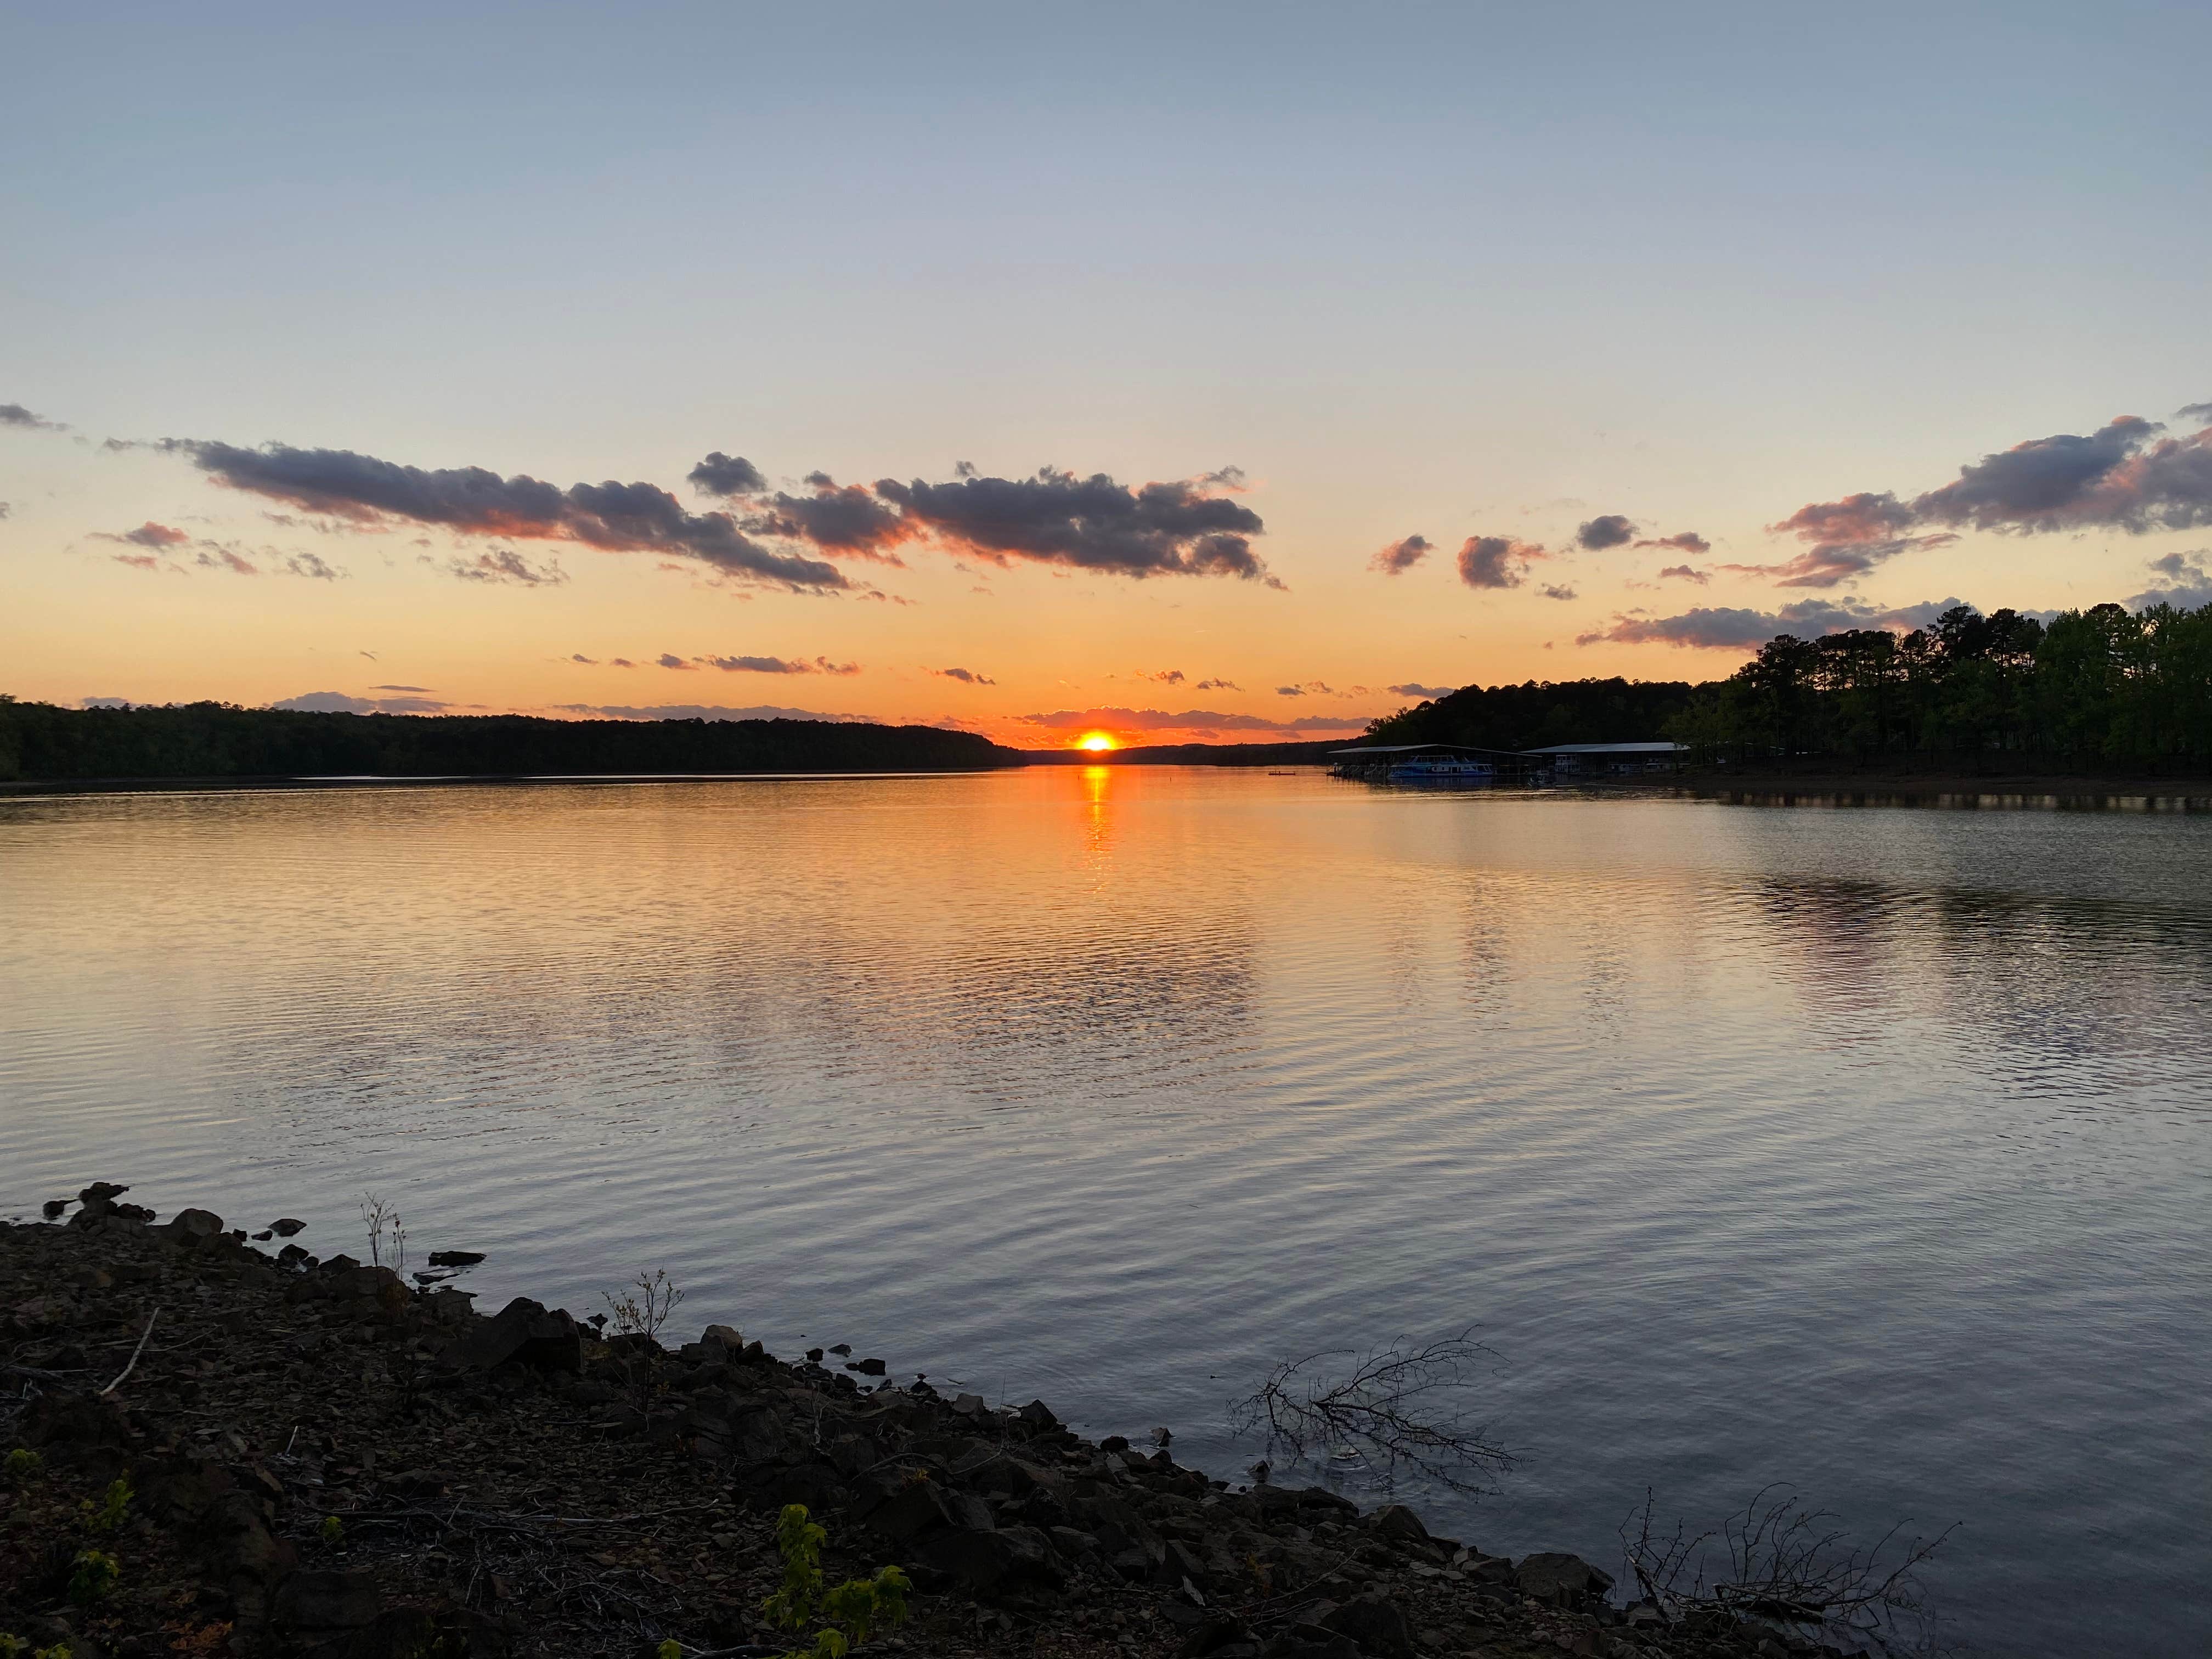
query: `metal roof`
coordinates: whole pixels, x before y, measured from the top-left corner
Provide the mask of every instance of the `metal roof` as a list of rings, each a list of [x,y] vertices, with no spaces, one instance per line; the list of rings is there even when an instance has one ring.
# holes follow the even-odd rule
[[[1433,743],[1395,745],[1366,745],[1329,751],[1331,757],[1379,757],[1420,754],[1447,754],[1473,756],[1492,756],[1519,758],[1521,752],[1448,744]]]
[[[1687,746],[1669,741],[1640,741],[1634,742],[1604,744],[1568,744],[1547,746],[1527,751],[1531,754],[1547,755],[1642,754],[1669,754],[1685,750]]]

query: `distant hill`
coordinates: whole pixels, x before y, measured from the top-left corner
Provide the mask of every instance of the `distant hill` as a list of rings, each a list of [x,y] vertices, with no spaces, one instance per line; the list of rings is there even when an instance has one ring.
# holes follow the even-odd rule
[[[83,710],[0,698],[0,781],[138,780],[351,775],[672,775],[708,773],[970,770],[1023,764],[1023,756],[978,736],[927,726],[795,720],[564,720],[514,715],[394,715],[254,709],[214,702]]]
[[[1189,744],[1127,746],[1103,756],[1066,749],[1019,751],[1024,763],[1042,765],[1118,764],[1182,764],[1234,767],[1322,763],[1331,751],[1364,740],[1354,736],[1324,740],[1263,744]]]

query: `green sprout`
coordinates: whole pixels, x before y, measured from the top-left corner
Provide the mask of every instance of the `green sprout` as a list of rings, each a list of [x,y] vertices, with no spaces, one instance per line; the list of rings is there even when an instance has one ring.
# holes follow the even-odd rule
[[[135,1493],[126,1479],[118,1478],[106,1487],[101,1502],[96,1508],[89,1499],[83,1500],[80,1507],[91,1530],[103,1535],[112,1535],[120,1528]]]
[[[325,1516],[318,1528],[319,1536],[325,1544],[335,1546],[341,1542],[344,1534],[343,1523],[338,1516],[332,1514]]]
[[[783,1587],[763,1601],[763,1612],[774,1626],[800,1637],[811,1624],[822,1623],[807,1646],[789,1650],[781,1659],[843,1659],[850,1648],[867,1640],[878,1629],[894,1628],[908,1616],[904,1597],[911,1584],[899,1567],[887,1565],[868,1578],[856,1578],[825,1589],[820,1566],[821,1549],[827,1540],[826,1530],[811,1521],[806,1507],[793,1504],[782,1509],[776,1528],[777,1543],[784,1561]]]
[[[119,1565],[114,1555],[88,1548],[76,1558],[67,1589],[68,1600],[81,1607],[91,1607],[112,1592],[119,1580]]]

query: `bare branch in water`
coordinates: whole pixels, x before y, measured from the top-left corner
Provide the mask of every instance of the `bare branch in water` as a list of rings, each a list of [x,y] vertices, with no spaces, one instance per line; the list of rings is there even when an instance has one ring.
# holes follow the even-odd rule
[[[1231,1426],[1239,1433],[1265,1429],[1269,1449],[1287,1449],[1295,1461],[1320,1450],[1364,1467],[1387,1488],[1408,1470],[1463,1494],[1487,1492],[1486,1480],[1512,1466],[1512,1455],[1453,1404],[1489,1351],[1470,1340],[1469,1331],[1416,1347],[1406,1340],[1362,1354],[1352,1350],[1325,1351],[1275,1366],[1256,1393],[1231,1405]],[[1310,1368],[1333,1358],[1348,1363],[1348,1371],[1316,1375]]]
[[[1628,1565],[1648,1600],[1671,1620],[1715,1613],[1812,1630],[1892,1652],[1924,1648],[1926,1611],[1917,1573],[1956,1527],[1932,1537],[1899,1541],[1900,1527],[1892,1528],[1869,1547],[1854,1544],[1829,1512],[1810,1508],[1790,1488],[1770,1485],[1714,1530],[1691,1535],[1679,1521],[1670,1534],[1655,1534],[1653,1496],[1623,1522],[1620,1534]]]

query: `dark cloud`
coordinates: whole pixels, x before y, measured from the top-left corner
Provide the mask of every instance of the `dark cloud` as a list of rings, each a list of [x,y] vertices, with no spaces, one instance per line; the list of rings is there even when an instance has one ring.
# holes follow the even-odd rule
[[[766,480],[754,465],[743,457],[732,457],[718,451],[708,453],[687,476],[687,481],[701,492],[724,498],[756,494],[766,489]]]
[[[477,582],[531,586],[562,585],[570,580],[556,558],[534,565],[513,549],[496,549],[478,554],[472,559],[457,557],[448,561],[445,568],[457,578]]]
[[[0,426],[46,431],[65,431],[70,429],[66,423],[47,420],[38,416],[20,404],[0,403]]]
[[[609,665],[627,669],[635,667],[636,665],[633,660],[618,657],[610,660]]]
[[[1471,588],[1499,589],[1519,586],[1526,576],[1528,562],[1549,556],[1542,546],[1502,536],[1480,536],[1468,538],[1456,555],[1460,579]]]
[[[370,689],[377,690],[406,693],[425,694],[434,691],[434,688],[405,684],[379,684]]]
[[[1614,514],[1601,515],[1578,525],[1576,535],[1577,544],[1586,550],[1597,551],[1621,545],[1632,540],[1637,535],[1637,526],[1625,515]]]
[[[0,520],[3,520],[9,517],[12,510],[10,503],[4,501],[0,501]]]
[[[1253,732],[1295,734],[1306,732],[1359,730],[1376,716],[1370,714],[1312,715],[1289,721],[1273,720],[1261,716],[1203,710],[1167,711],[1121,708],[1096,708],[1084,710],[1064,710],[1018,717],[1022,723],[1057,730],[1084,730],[1094,727],[1126,731]]]
[[[278,701],[269,706],[273,709],[300,712],[365,714],[438,714],[450,708],[451,704],[416,696],[362,698],[336,691],[320,691]]]
[[[1187,678],[1182,670],[1170,669],[1155,672],[1136,671],[1135,678],[1171,685],[1182,684]]]
[[[827,475],[817,473],[808,477],[817,493],[808,497],[779,492],[756,514],[746,517],[744,526],[749,533],[809,542],[823,550],[901,563],[890,549],[921,535],[920,528],[860,486],[836,487]]]
[[[1904,533],[1915,523],[1915,508],[1888,492],[1862,492],[1835,501],[1809,504],[1767,528],[1772,533],[1794,535],[1808,544],[1806,551],[1788,561],[1771,565],[1725,565],[1723,569],[1773,577],[1778,586],[1826,589],[1856,578],[1903,552],[1948,544],[1959,538],[1948,532],[1918,536]]]
[[[1388,690],[1398,696],[1432,699],[1447,696],[1458,688],[1438,686],[1429,686],[1412,682],[1386,687]]]
[[[1547,584],[1539,586],[1537,591],[1541,597],[1557,601],[1571,601],[1578,597],[1577,591],[1571,586]]]
[[[954,463],[953,472],[956,478],[973,477],[979,475],[977,467],[971,462],[964,460],[957,460]]]
[[[577,704],[556,705],[562,713],[630,720],[698,720],[714,721],[783,719],[787,720],[834,722],[867,721],[868,716],[775,706],[731,707],[698,704],[678,704],[641,706]]]
[[[135,706],[131,701],[123,697],[94,696],[79,698],[79,706],[85,709],[105,708],[129,708]]]
[[[597,660],[580,653],[572,653],[569,660],[575,663],[586,665],[599,665]]]
[[[1245,488],[1248,476],[1243,468],[1231,465],[1200,475],[1195,482],[1202,487],[1222,489],[1231,493],[1242,492]]]
[[[1807,599],[1785,605],[1772,613],[1735,607],[1698,607],[1677,616],[1662,617],[1618,617],[1609,626],[1578,636],[1575,643],[1663,643],[1680,647],[1741,649],[1757,647],[1782,634],[1810,638],[1847,629],[1881,628],[1899,632],[1927,626],[1963,601],[1953,598],[1888,610],[1850,600]]]
[[[693,559],[729,576],[798,589],[840,589],[848,584],[835,567],[814,559],[778,554],[751,541],[725,513],[689,514],[667,491],[648,483],[577,483],[566,489],[520,474],[508,478],[483,468],[425,470],[342,450],[301,449],[277,443],[251,450],[212,441],[166,441],[220,483],[365,527],[405,521],[510,538],[573,542],[611,551],[642,551]]]
[[[1376,552],[1370,560],[1370,568],[1389,574],[1399,574],[1416,565],[1433,550],[1433,544],[1424,536],[1414,534],[1387,545]]]
[[[2168,554],[2148,562],[2148,568],[2162,579],[2157,585],[2127,599],[2128,608],[2139,611],[2163,604],[2179,609],[2197,610],[2212,603],[2212,570],[2206,568],[2206,561],[2212,556],[2212,549],[2202,549]]]
[[[1685,532],[1664,538],[1639,539],[1633,544],[1638,548],[1671,549],[1695,555],[1704,555],[1711,550],[1711,544],[1696,532]]]
[[[1219,689],[1234,690],[1242,690],[1237,684],[1220,678],[1206,678],[1197,683],[1194,690],[1203,691]]]
[[[1711,580],[1708,573],[1693,568],[1686,563],[1662,568],[1657,574],[1659,580],[1680,579],[1700,585],[1708,585]]]
[[[160,568],[160,560],[155,556],[148,554],[118,554],[112,556],[113,562],[132,568],[150,572]]]
[[[2212,401],[2188,404],[2177,410],[2173,418],[2203,422],[2212,422]]]
[[[257,575],[260,574],[258,567],[232,548],[211,542],[203,542],[195,554],[194,563],[201,568],[226,570],[232,574],[244,575]]]
[[[960,667],[948,667],[927,671],[935,675],[975,685],[996,685],[994,680],[978,672]]]
[[[1024,480],[973,477],[939,484],[884,479],[875,484],[876,495],[897,506],[912,528],[926,531],[951,550],[1003,563],[1018,559],[1140,578],[1161,574],[1222,575],[1273,582],[1249,544],[1265,527],[1258,515],[1239,503],[1212,494],[1205,480],[1152,483],[1132,489],[1102,473],[1086,478],[1047,467]]]
[[[692,671],[695,665],[692,662],[670,653],[664,653],[655,659],[658,665],[666,669],[682,671]]]
[[[834,676],[853,676],[861,672],[858,663],[836,664],[823,656],[812,659],[786,659],[772,656],[751,655],[709,655],[696,659],[696,662],[726,672],[742,672],[778,674],[825,674]]]
[[[1276,694],[1279,696],[1295,697],[1307,695],[1304,690],[1302,686],[1290,685],[1276,687]]]

